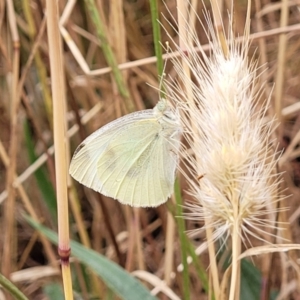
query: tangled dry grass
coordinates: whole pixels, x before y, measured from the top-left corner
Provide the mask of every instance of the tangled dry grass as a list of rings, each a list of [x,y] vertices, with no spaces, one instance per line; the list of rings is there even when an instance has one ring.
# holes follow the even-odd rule
[[[51,56],[49,50],[45,15],[46,3],[42,1],[0,1],[0,51],[1,55],[0,116],[0,235],[1,273],[10,278],[29,299],[58,299],[62,296],[51,296],[51,291],[59,290],[55,284],[61,282],[57,249],[47,239],[32,228],[24,218],[25,213],[57,232],[57,209],[55,193],[55,166],[53,154],[53,110],[51,94],[51,82],[58,75],[50,73]],[[127,113],[153,107],[158,101],[159,80],[156,68],[150,6],[148,1],[96,1],[99,14],[104,26],[105,38],[99,42],[87,1],[59,1],[61,20],[61,33],[64,37],[63,52],[63,65],[67,104],[66,124],[70,143],[68,156],[86,136],[103,125]],[[70,209],[70,234],[71,238],[107,257],[146,282],[147,287],[162,292],[157,295],[160,299],[186,299],[184,275],[182,275],[182,243],[179,220],[172,217],[178,213],[173,200],[157,208],[133,209],[87,189],[69,180],[68,184]],[[299,206],[300,166],[299,139],[300,110],[299,9],[300,1],[271,1],[254,0],[251,8],[250,47],[249,56],[257,59],[258,69],[264,70],[258,80],[258,85],[262,85],[264,93],[261,98],[266,100],[272,92],[268,117],[276,116],[277,128],[273,136],[279,143],[278,147],[283,153],[277,164],[277,171],[284,174],[279,189],[289,196],[278,203],[275,219],[282,224],[283,231],[272,231],[271,243],[300,243],[300,210]],[[299,253],[295,250],[278,254],[271,250],[246,262],[254,265],[252,276],[256,279],[261,299],[300,299],[299,276]],[[189,299],[208,299],[203,278],[198,274],[200,261],[209,275],[210,261],[208,257],[205,233],[189,236],[190,245],[196,248],[200,260],[191,264],[188,269]],[[110,291],[97,276],[84,268],[76,258],[71,258],[72,276],[77,279],[73,287],[83,299],[109,299]],[[170,0],[159,4],[160,23],[166,29],[161,31],[161,41],[163,45],[172,38],[175,43],[179,44],[177,29],[177,2]],[[236,1],[234,8],[234,30],[237,37],[243,35],[247,12],[247,2]],[[106,40],[111,47],[114,58],[121,71],[122,79],[108,67],[108,57],[104,50]],[[224,268],[232,249],[223,249],[218,253],[217,268],[221,276],[228,276]],[[199,23],[191,21],[195,26],[200,44],[209,52],[207,35]],[[227,12],[231,10],[230,1],[219,1],[218,5],[223,5],[221,20],[226,29],[230,23]],[[202,219],[197,222],[185,220],[186,231],[204,226]],[[197,5],[196,11],[204,25],[203,2],[194,0]],[[165,71],[171,79],[177,76],[170,60]],[[187,183],[182,176],[181,185],[183,199],[187,199]],[[251,239],[246,247],[262,246],[262,241]],[[64,7],[74,4],[69,13]],[[211,11],[210,3],[205,3],[207,10]],[[5,296],[1,289],[0,298]]]

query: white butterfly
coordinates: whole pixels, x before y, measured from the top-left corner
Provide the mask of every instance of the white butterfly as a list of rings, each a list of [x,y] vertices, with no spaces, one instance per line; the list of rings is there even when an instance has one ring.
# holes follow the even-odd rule
[[[72,159],[69,172],[77,181],[94,190],[118,200],[122,203],[137,207],[157,206],[167,201],[168,197],[172,194],[180,144],[181,128],[178,116],[173,112],[166,100],[160,100],[154,108],[129,114],[118,119],[100,128],[84,140],[77,148]]]

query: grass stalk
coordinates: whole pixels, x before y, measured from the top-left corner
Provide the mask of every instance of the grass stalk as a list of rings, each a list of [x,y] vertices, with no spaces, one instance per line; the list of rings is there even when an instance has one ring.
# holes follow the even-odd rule
[[[158,6],[157,0],[150,0],[151,17],[153,37],[155,54],[156,58],[156,64],[157,72],[159,76],[163,76],[163,60],[162,55],[161,36],[159,23]],[[164,271],[164,277],[168,286],[170,283],[170,274],[172,269],[173,261],[173,252],[174,226],[174,222],[173,217],[168,210],[167,221],[167,227],[166,250],[166,267]],[[159,95],[163,98],[164,87],[163,89],[163,85]]]
[[[209,294],[209,287],[208,280],[205,268],[203,266],[200,259],[199,258],[196,254],[195,251],[193,244],[189,240],[187,236],[186,237],[186,238],[188,246],[188,250],[189,254],[191,257],[195,268],[197,272],[198,277],[201,281],[203,287],[207,294]],[[214,297],[213,298],[214,300]]]
[[[157,59],[156,65],[158,74],[160,76],[162,76],[163,70],[162,45],[161,47],[161,37],[160,28],[158,20],[159,20],[157,0],[150,0],[151,16],[152,25],[153,31],[153,38],[155,50],[155,55]]]
[[[189,15],[188,9],[188,5],[185,1],[179,0],[177,2],[178,21],[179,43],[179,47],[184,53],[189,47],[193,47],[192,40],[188,37],[186,28],[188,18],[192,21],[195,19]],[[179,234],[181,242],[182,259],[183,269],[184,287],[184,291],[185,299],[189,299],[189,280],[188,275],[187,254],[189,249],[185,236],[184,232],[182,232],[184,224],[184,220],[182,214],[182,202],[176,197],[177,207],[178,205],[177,211],[179,214],[178,226],[179,228]],[[187,95],[186,100],[189,106],[196,110],[194,104],[193,93],[191,83],[191,73],[189,65],[185,59],[181,59],[181,64],[182,72],[185,76],[182,76],[183,81],[182,84],[186,94]],[[195,133],[198,129],[191,123]],[[193,24],[189,24],[189,26],[193,26]]]
[[[106,34],[107,30],[104,21],[100,17],[97,7],[94,0],[85,0],[86,6],[90,14],[93,23],[96,29],[96,34],[101,43],[102,50],[108,64],[111,68],[115,80],[120,94],[124,99],[127,110],[130,112],[134,111],[134,104],[130,99],[130,95],[128,89],[121,73],[118,67],[118,64],[115,56],[109,43],[109,39]]]
[[[20,98],[17,92],[17,88],[19,79],[20,48],[19,36],[17,29],[16,18],[13,5],[13,1],[7,1],[8,17],[13,46],[12,44],[13,51],[12,68],[12,83],[10,92],[11,98],[11,120],[10,124],[11,130],[10,135],[9,158],[9,164],[7,170],[6,187],[8,198],[4,206],[4,218],[3,229],[5,227],[3,244],[5,245],[2,256],[2,271],[4,275],[8,277],[14,268],[16,251],[16,231],[15,216],[14,214],[16,201],[15,196],[15,190],[13,186],[14,177],[16,172],[16,164],[18,148],[19,129],[19,110]]]
[[[220,294],[220,285],[216,257],[215,244],[213,238],[213,231],[210,225],[210,221],[207,217],[205,220],[205,228],[208,245],[208,249],[210,265],[210,270],[212,278],[213,290],[213,291],[216,298],[217,300]]]
[[[65,96],[64,75],[62,53],[62,44],[58,26],[59,22],[58,2],[49,0],[46,1],[47,15],[47,23],[50,63],[52,87],[53,107],[54,142],[55,152],[56,181],[58,210],[58,224],[59,242],[58,251],[61,258],[61,262],[65,299],[69,300],[73,299],[72,286],[69,257],[70,255],[69,228],[68,208],[67,187],[67,164],[66,160],[67,156],[66,149],[66,125],[65,106],[66,100]]]
[[[279,125],[278,130],[279,138],[280,142],[283,134],[282,129],[282,98],[285,80],[284,79],[286,64],[287,43],[288,35],[283,33],[279,35],[279,39],[278,44],[279,46],[277,59],[278,63],[275,83],[275,94],[274,92],[275,100],[275,111],[278,121]],[[285,27],[288,23],[288,13],[289,15],[288,6],[288,0],[284,0],[280,2],[282,5],[280,17],[280,27]]]
[[[241,246],[240,245],[241,241],[240,240],[240,226],[238,222],[238,218],[237,217],[232,230],[232,253],[231,274],[231,280],[229,293],[229,300],[239,299],[240,281],[240,279],[238,275],[240,274],[240,262],[239,258]]]
[[[41,92],[43,96],[45,106],[49,123],[52,124],[52,105],[50,92],[48,83],[47,82],[47,72],[46,67],[43,62],[39,50],[37,50],[34,57],[36,68],[37,66],[37,72],[39,77],[39,81],[41,85]],[[30,37],[31,42],[33,42],[36,36],[36,32],[35,23],[33,18],[32,9],[28,0],[24,0],[23,2],[22,0],[22,5],[24,13],[24,15],[28,25],[29,39]]]
[[[174,259],[175,229],[175,224],[174,218],[171,212],[168,209],[167,217],[166,238],[166,243],[165,241],[166,246],[165,259],[164,280],[168,286],[170,285],[171,281],[171,273],[173,270]]]
[[[177,224],[178,226],[179,236],[181,248],[181,258],[183,266],[183,283],[182,281],[183,289],[183,299],[185,300],[189,300],[190,298],[190,287],[189,276],[187,258],[188,249],[188,245],[185,233],[185,221],[183,217],[183,210],[181,194],[180,186],[178,182],[178,180],[176,180],[175,184],[175,188],[176,210]]]

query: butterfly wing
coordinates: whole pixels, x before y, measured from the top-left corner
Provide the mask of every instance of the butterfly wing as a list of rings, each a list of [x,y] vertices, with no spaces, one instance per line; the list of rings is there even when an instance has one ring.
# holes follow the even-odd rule
[[[160,133],[150,145],[149,143],[149,157],[145,157],[143,162],[145,171],[142,176],[138,177],[134,191],[133,198],[137,205],[138,206],[157,206],[167,201],[173,191],[178,157],[176,149],[170,143],[167,138]]]
[[[151,120],[147,119],[135,123],[133,128],[124,133],[118,137],[117,141],[113,141],[99,160],[97,165],[99,177],[103,184],[102,193],[117,199],[122,203],[140,207],[151,206],[157,206],[165,202],[172,192],[174,183],[177,159],[177,155],[175,151],[171,151],[171,146],[166,138],[162,133],[162,128],[156,119]]]
[[[134,123],[145,118],[153,118],[153,114],[152,110],[146,110],[137,112],[127,115],[109,123],[96,131],[86,138],[77,148],[74,153],[70,164],[69,173],[75,179],[86,186],[95,190],[96,191],[101,192],[102,186],[97,170],[97,164],[102,155],[106,153],[108,147],[112,139],[117,138],[125,131],[132,127]]]
[[[163,129],[157,119],[153,114],[153,110],[147,110],[128,115],[118,119],[101,128],[91,135],[79,145],[73,156],[70,167],[70,174],[81,183],[94,190],[118,200],[122,203],[134,206],[156,206],[166,201],[172,192],[173,188],[177,156],[163,133]]]
[[[170,138],[176,136],[178,129],[172,126],[164,127],[153,114],[153,110],[147,110],[141,112],[130,114],[106,125],[87,138],[76,150],[72,159],[70,167],[70,173],[76,180],[100,193],[118,200],[122,203],[134,206],[157,206],[165,202],[172,192],[174,183],[178,149],[179,145],[179,138]]]

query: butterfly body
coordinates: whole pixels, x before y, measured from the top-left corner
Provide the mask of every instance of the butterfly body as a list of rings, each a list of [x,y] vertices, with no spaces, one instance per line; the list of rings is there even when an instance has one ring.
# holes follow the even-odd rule
[[[84,140],[78,147],[73,156],[70,167],[70,173],[76,180],[100,193],[118,200],[122,203],[138,207],[157,206],[165,202],[172,193],[174,183],[180,143],[181,129],[178,117],[173,112],[167,103],[161,100],[154,109],[137,112],[122,117],[100,128]]]

